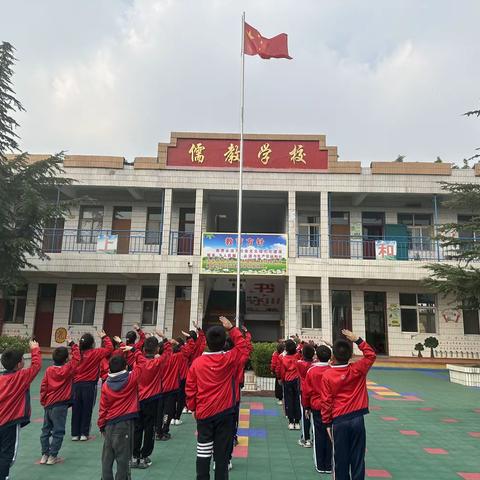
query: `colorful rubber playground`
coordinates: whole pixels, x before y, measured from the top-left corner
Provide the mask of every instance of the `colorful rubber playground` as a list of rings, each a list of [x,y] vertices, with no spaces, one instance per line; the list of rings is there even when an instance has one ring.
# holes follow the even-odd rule
[[[443,370],[374,369],[369,373],[370,413],[366,418],[367,432],[367,478],[386,478],[410,480],[480,480],[480,389],[460,386],[449,382],[447,372]],[[234,452],[233,469],[230,476],[232,480],[259,480],[270,479],[281,480],[331,478],[314,472],[312,450],[300,447],[297,443],[299,432],[287,430],[282,411],[273,398],[244,397],[241,408],[239,445]],[[92,429],[92,439],[87,442],[71,442],[69,422],[63,447],[60,452],[63,462],[53,466],[38,465],[40,454],[39,437],[44,414],[38,399],[42,371],[32,386],[32,423],[22,430],[18,460],[10,473],[13,480],[100,479],[102,439],[95,425]],[[172,439],[167,442],[157,442],[152,458],[153,464],[148,470],[132,470],[132,479],[150,479],[154,478],[182,480],[195,478],[195,454],[196,450],[195,423],[190,415],[183,415],[183,425],[171,427]]]

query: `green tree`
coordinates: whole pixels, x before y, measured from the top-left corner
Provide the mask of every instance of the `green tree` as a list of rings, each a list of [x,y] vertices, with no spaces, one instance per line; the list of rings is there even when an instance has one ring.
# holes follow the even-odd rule
[[[13,117],[15,113],[24,110],[22,104],[16,99],[12,84],[13,68],[15,61],[13,45],[3,41],[0,45],[0,214],[0,298],[23,281],[22,271],[34,267],[30,261],[31,257],[47,258],[42,250],[43,228],[56,219],[64,216],[69,207],[68,203],[55,202],[58,189],[62,186],[70,184],[71,180],[62,176],[63,152],[35,162],[29,160],[28,153],[20,151],[18,142],[19,138],[15,131],[19,125]]]
[[[406,155],[398,155],[396,159],[395,158],[395,162],[397,162],[402,163],[406,157]]]
[[[443,161],[441,157],[439,156],[437,156],[435,162],[433,163],[443,163]]]
[[[424,345],[420,342],[414,345],[416,346],[414,348],[417,352],[418,350],[418,357],[421,358],[423,357],[422,353],[421,353],[424,349]]]
[[[435,358],[434,353],[434,349],[438,347],[439,343],[436,337],[430,336],[432,337],[427,337],[424,342],[424,344],[426,348],[430,348],[431,352],[431,358]]]

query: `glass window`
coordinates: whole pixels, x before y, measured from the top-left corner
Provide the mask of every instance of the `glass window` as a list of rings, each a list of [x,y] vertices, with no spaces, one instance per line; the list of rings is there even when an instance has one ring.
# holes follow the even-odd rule
[[[432,237],[432,214],[406,213],[399,213],[397,217],[398,223],[407,226],[409,241],[409,249],[418,250],[431,250],[432,246],[431,236]]]
[[[349,225],[349,212],[331,212],[330,214],[330,218],[331,224],[340,225]]]
[[[158,300],[159,286],[142,286],[142,325],[154,325],[156,324],[158,309]]]
[[[319,289],[301,289],[300,292],[301,309],[302,321],[302,328],[308,329],[315,328],[321,329],[321,295]]]
[[[132,209],[131,207],[115,207],[114,210],[114,219],[118,220],[131,219]]]
[[[25,319],[26,301],[27,291],[26,287],[21,289],[17,289],[12,295],[8,295],[5,301],[5,306],[4,323],[10,323],[23,324]]]
[[[320,217],[313,213],[303,212],[299,212],[298,217],[298,231],[299,237],[298,241],[300,247],[319,247],[319,239]]]
[[[464,334],[480,334],[480,330],[479,311],[477,310],[463,310],[463,316]]]
[[[400,293],[401,323],[402,331],[407,332],[432,333],[436,333],[436,297],[434,294],[426,293],[416,294],[404,293]]]
[[[77,243],[96,243],[98,235],[100,234],[103,227],[103,219],[104,211],[103,207],[97,206],[82,206],[80,209],[80,213]]]
[[[161,207],[149,207],[147,210],[146,235],[145,242],[147,244],[152,244],[159,245],[162,231],[162,218],[163,216]]]
[[[97,285],[72,285],[72,296],[70,316],[70,324],[83,325],[94,325],[96,294]]]

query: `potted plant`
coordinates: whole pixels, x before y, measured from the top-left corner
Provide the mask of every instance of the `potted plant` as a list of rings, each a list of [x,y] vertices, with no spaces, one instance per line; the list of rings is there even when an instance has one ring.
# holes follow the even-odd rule
[[[427,337],[424,342],[425,347],[430,348],[431,350],[431,358],[435,358],[434,353],[434,349],[438,347],[439,343],[437,338],[432,336],[431,337]]]
[[[423,357],[422,353],[421,353],[424,349],[424,345],[420,342],[416,344],[414,348],[417,352],[418,350],[418,357],[421,358]]]

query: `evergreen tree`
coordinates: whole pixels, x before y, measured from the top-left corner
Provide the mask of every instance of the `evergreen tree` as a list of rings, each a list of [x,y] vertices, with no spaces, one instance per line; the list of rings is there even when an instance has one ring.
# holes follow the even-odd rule
[[[62,177],[63,151],[40,161],[32,162],[26,152],[21,153],[18,142],[19,138],[15,131],[19,125],[12,115],[24,110],[22,104],[16,99],[12,84],[13,68],[15,61],[13,45],[3,41],[0,45],[0,221],[0,298],[23,282],[22,271],[33,267],[30,261],[32,257],[47,258],[42,250],[43,228],[56,219],[64,216],[68,209],[68,203],[56,203],[57,191],[61,186],[70,184],[72,180]]]

